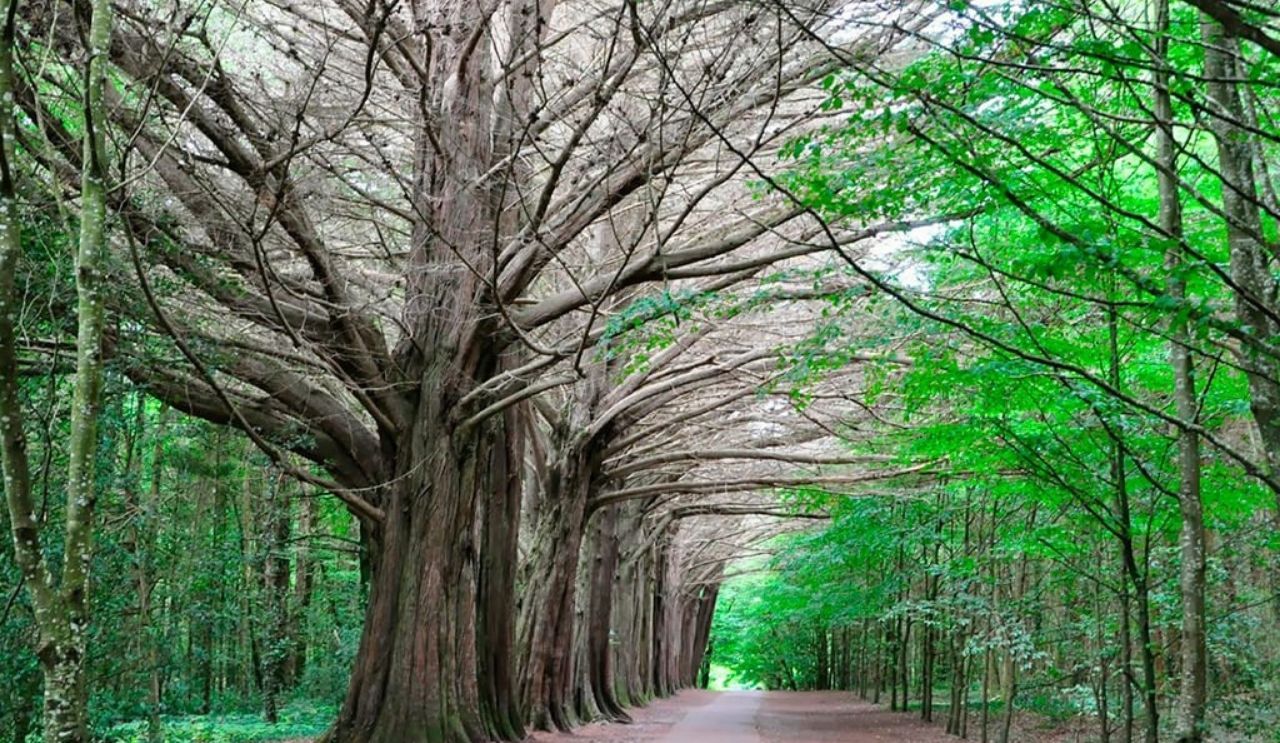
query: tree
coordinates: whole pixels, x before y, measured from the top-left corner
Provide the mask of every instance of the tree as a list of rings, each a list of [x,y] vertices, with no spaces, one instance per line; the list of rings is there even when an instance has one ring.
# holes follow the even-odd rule
[[[88,626],[93,515],[97,499],[95,460],[101,394],[104,310],[102,266],[108,250],[106,216],[109,157],[106,134],[105,86],[111,30],[111,7],[106,1],[92,2],[87,20],[83,120],[82,177],[80,183],[79,237],[76,253],[77,321],[76,372],[69,438],[69,469],[66,484],[66,512],[60,576],[55,582],[54,568],[41,543],[32,490],[21,401],[15,328],[20,302],[15,290],[16,266],[23,247],[19,200],[16,132],[14,52],[17,3],[10,0],[0,5],[4,28],[0,43],[0,433],[5,492],[16,555],[33,608],[38,636],[37,651],[44,677],[44,740],[49,741],[89,741],[84,670]]]

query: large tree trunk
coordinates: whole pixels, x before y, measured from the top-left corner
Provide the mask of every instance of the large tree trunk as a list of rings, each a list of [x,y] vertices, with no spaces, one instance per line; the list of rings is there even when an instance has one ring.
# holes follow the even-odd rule
[[[682,647],[684,623],[679,591],[678,557],[674,549],[677,527],[673,525],[662,535],[654,549],[653,586],[652,593],[653,621],[651,633],[651,645],[654,693],[660,696],[669,696],[681,687],[680,651]]]
[[[695,596],[689,599],[693,607],[691,622],[685,629],[691,639],[690,644],[690,652],[686,662],[684,685],[697,686],[698,675],[705,667],[717,599],[720,585],[719,580],[723,569],[717,569],[706,586],[698,588]],[[823,627],[819,633],[819,642],[826,643],[826,631]],[[829,679],[829,675],[821,670],[819,674],[823,679]]]
[[[495,146],[507,141],[502,129],[527,121],[513,90],[533,83],[519,75],[503,83],[494,73],[494,27],[501,17],[472,2],[413,2],[410,6],[419,37],[422,95],[413,180],[415,213],[406,277],[402,340],[394,355],[406,393],[399,423],[382,422],[382,523],[373,528],[372,580],[364,629],[347,697],[331,737],[338,742],[470,741],[522,735],[510,688],[511,609],[521,454],[506,433],[518,429],[499,416],[480,421],[470,418],[463,399],[500,370],[499,298],[488,281],[498,256],[493,248],[519,228],[519,210],[503,209],[512,196],[494,176]],[[532,5],[509,19],[514,24],[542,24],[546,15]],[[532,43],[538,36],[513,29],[512,43]]]
[[[491,498],[481,504],[481,560],[479,578],[479,674],[481,705],[497,738],[516,740],[524,738],[524,726],[518,703],[518,691],[512,666],[515,655],[515,584],[523,486],[522,472],[524,447],[521,420],[524,408],[512,408],[503,414],[504,445],[494,447],[490,457]]]
[[[387,742],[394,743],[477,741],[513,734],[509,713],[493,705],[502,682],[489,676],[482,696],[478,675],[481,658],[491,662],[490,650],[504,640],[478,631],[478,622],[484,619],[491,634],[495,612],[506,610],[505,606],[478,608],[477,596],[479,574],[476,515],[480,503],[499,506],[487,512],[491,518],[501,518],[509,500],[506,481],[496,488],[491,480],[494,455],[506,456],[501,440],[494,441],[502,426],[491,426],[455,438],[443,417],[420,415],[395,453],[395,465],[386,494],[386,519],[375,540],[372,583],[362,638],[344,707],[329,739],[343,743]],[[489,589],[486,599],[503,593]]]
[[[573,660],[579,634],[574,612],[579,602],[579,579],[584,579],[583,591],[589,592],[589,575],[579,573],[592,570],[594,543],[584,546],[589,500],[600,475],[606,432],[596,435],[590,433],[593,413],[607,383],[605,363],[597,363],[588,368],[585,388],[575,397],[562,423],[555,429],[551,460],[540,478],[541,501],[525,576],[519,638],[525,654],[520,676],[525,717],[535,728],[568,730],[576,721],[573,713],[575,702],[573,691],[577,683]],[[589,675],[583,675],[582,684],[589,683]],[[583,661],[588,649],[583,644]]]
[[[587,659],[588,679],[598,710],[616,720],[629,721],[629,717],[616,697],[612,657],[610,643],[613,626],[614,587],[617,579],[620,537],[616,532],[618,509],[611,505],[596,514],[594,521],[596,551],[591,569],[591,586],[586,628],[588,648]]]
[[[575,723],[572,714],[572,656],[575,635],[574,613],[579,563],[592,476],[598,467],[598,455],[589,454],[585,445],[571,443],[548,469],[543,489],[544,504],[538,517],[529,572],[524,584],[528,598],[523,608],[521,639],[528,656],[522,672],[524,708],[528,722],[537,728],[567,730]]]
[[[652,696],[649,646],[650,640],[652,601],[648,599],[651,580],[649,552],[645,545],[646,538],[641,503],[630,501],[616,506],[617,520],[615,532],[618,540],[619,558],[618,574],[615,591],[612,624],[616,629],[617,641],[610,650],[614,669],[616,694],[623,706],[643,704]]]
[[[88,743],[91,739],[88,730],[87,707],[87,691],[84,672],[84,643],[68,636],[61,641],[47,642],[40,649],[39,658],[44,680],[43,723],[43,738],[46,743],[61,743],[67,741]]]
[[[588,632],[591,592],[592,569],[598,549],[595,531],[585,531],[580,549],[579,568],[576,578],[575,602],[573,628],[574,632],[569,673],[570,695],[572,702],[571,708],[576,722],[581,723],[607,717],[607,713],[597,705],[591,681],[589,654],[590,653]]]

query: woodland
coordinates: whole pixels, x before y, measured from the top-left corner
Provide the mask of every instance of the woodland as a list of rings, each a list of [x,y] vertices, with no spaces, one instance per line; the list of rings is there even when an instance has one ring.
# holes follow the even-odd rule
[[[0,742],[316,740],[331,743],[506,742],[599,719],[627,722],[629,709],[690,686],[845,690],[980,741],[1280,741],[1280,2],[1259,0],[0,0],[0,524]]]

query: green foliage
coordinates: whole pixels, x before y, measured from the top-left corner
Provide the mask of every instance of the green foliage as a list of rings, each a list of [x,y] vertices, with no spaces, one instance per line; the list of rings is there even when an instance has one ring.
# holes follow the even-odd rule
[[[337,708],[309,703],[299,703],[281,710],[280,721],[274,725],[263,722],[260,716],[251,713],[207,715],[167,716],[162,720],[165,733],[164,740],[185,743],[252,743],[262,741],[278,741],[299,738],[312,738],[323,732],[336,716]],[[148,743],[146,721],[136,720],[113,726],[104,733],[104,740],[113,743]]]
[[[259,492],[273,473],[248,442],[222,428],[163,410],[155,401],[131,391],[119,376],[110,376],[100,424],[101,445],[96,472],[104,528],[95,537],[93,608],[89,642],[90,715],[94,730],[114,741],[145,740],[149,708],[147,647],[154,644],[163,685],[162,705],[165,740],[219,742],[273,740],[316,735],[333,719],[359,641],[363,604],[356,527],[342,505],[331,498],[314,499],[312,524],[302,533],[302,500],[294,498],[290,508],[293,537],[285,546],[291,578],[299,556],[306,554],[312,583],[306,606],[297,603],[297,582],[289,583],[289,611],[296,634],[283,644],[267,636],[262,575],[266,554]],[[0,670],[10,681],[0,693],[0,742],[38,734],[40,687],[30,615],[6,538],[0,551],[0,585],[7,586],[0,608]],[[33,462],[40,462],[50,524],[59,520],[66,453],[60,445],[67,422],[65,379],[54,377],[46,382],[33,377],[25,403],[47,426],[34,429],[30,444]],[[306,657],[301,674],[289,681],[280,723],[272,727],[261,720],[261,693],[254,670],[270,650],[290,656],[296,644]],[[139,569],[149,575],[151,614],[143,618],[139,611]],[[46,538],[47,553],[56,566],[61,551],[57,538]],[[0,525],[7,531],[7,511],[0,511]]]
[[[895,455],[885,468],[932,462],[934,477],[908,477],[838,496],[817,492],[791,494],[798,507],[831,513],[827,526],[781,540],[763,572],[728,583],[715,625],[715,657],[742,681],[777,688],[816,679],[815,632],[855,632],[883,664],[908,626],[917,633],[908,654],[914,696],[925,630],[960,643],[970,661],[1009,660],[1028,678],[1013,704],[1056,720],[1100,714],[1099,689],[1109,690],[1115,720],[1120,591],[1135,601],[1136,579],[1144,583],[1153,633],[1176,637],[1182,618],[1174,377],[1170,367],[1170,327],[1185,321],[1195,368],[1196,424],[1202,427],[1202,498],[1210,541],[1208,597],[1213,729],[1254,739],[1274,724],[1276,705],[1265,697],[1280,675],[1276,615],[1270,608],[1277,566],[1276,493],[1245,473],[1262,462],[1240,347],[1264,359],[1277,355],[1277,343],[1235,319],[1239,299],[1224,233],[1216,142],[1203,123],[1203,51],[1198,14],[1187,4],[1173,4],[1168,60],[1184,225],[1178,240],[1161,232],[1151,113],[1151,30],[1143,5],[954,4],[943,39],[895,68],[853,65],[822,80],[830,123],[785,145],[786,172],[776,183],[838,227],[945,214],[953,220],[890,247],[890,259],[856,255],[862,274],[899,304],[858,303],[852,318],[835,311],[784,355],[793,399],[811,405],[809,389],[858,367],[858,402],[887,414],[849,436],[851,449]],[[1280,157],[1274,111],[1279,58],[1245,47],[1246,95],[1261,112],[1254,133],[1260,158]],[[1160,667],[1175,666],[1157,690],[1163,701],[1177,695],[1176,654],[1167,643],[1155,650]],[[1119,564],[1119,533],[1135,544],[1137,579]],[[866,351],[887,347],[910,360],[905,364],[868,363]],[[1278,233],[1274,204],[1259,203],[1264,239]],[[963,696],[972,700],[978,682],[970,675]],[[939,660],[951,672],[957,657]]]

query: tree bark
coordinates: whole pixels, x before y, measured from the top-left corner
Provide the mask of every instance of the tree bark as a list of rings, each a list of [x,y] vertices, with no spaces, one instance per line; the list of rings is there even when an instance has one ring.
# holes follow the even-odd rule
[[[528,723],[535,728],[569,730],[572,726],[572,657],[575,634],[574,613],[580,557],[585,527],[586,510],[592,482],[599,466],[599,448],[592,454],[589,442],[579,437],[566,443],[545,474],[542,510],[538,517],[529,574],[524,583],[530,598],[524,607],[521,636],[528,657],[521,675],[524,684],[522,697]]]
[[[690,641],[683,685],[690,686],[696,685],[697,675],[706,665],[711,637],[712,624],[719,593],[719,577],[722,571],[718,568],[704,585],[695,588],[696,595],[687,599],[693,604],[689,621],[684,630]],[[825,642],[825,632],[819,632],[818,642]],[[820,677],[824,675],[820,670]]]
[[[829,646],[825,627],[819,624],[814,631],[814,640],[816,656],[816,663],[815,690],[825,690],[829,689],[830,669]]]
[[[111,28],[111,9],[108,0],[94,0],[89,7],[85,84],[79,241],[76,255],[77,321],[76,368],[68,446],[68,473],[61,577],[56,585],[43,552],[30,489],[29,467],[19,396],[14,321],[20,310],[14,282],[21,246],[16,185],[13,48],[15,36],[13,0],[0,0],[0,18],[4,24],[0,47],[0,385],[0,457],[16,557],[32,604],[37,632],[37,653],[44,679],[43,736],[50,743],[76,743],[89,741],[86,681],[84,671],[88,632],[92,526],[97,496],[94,467],[98,443],[97,422],[100,413],[103,326],[102,267],[107,247],[105,228],[108,160],[104,93]]]
[[[1206,76],[1211,109],[1211,128],[1217,142],[1232,278],[1247,296],[1237,293],[1236,309],[1240,320],[1263,342],[1275,335],[1275,326],[1256,304],[1275,295],[1265,253],[1254,237],[1260,230],[1249,138],[1237,125],[1242,119],[1240,98],[1233,79],[1239,74],[1236,42],[1223,34],[1220,25],[1206,16],[1202,18]],[[1182,515],[1180,584],[1183,606],[1179,691],[1175,717],[1176,740],[1188,743],[1202,741],[1207,700],[1207,668],[1205,618],[1206,544],[1201,494],[1198,438],[1184,429],[1179,441],[1180,509]],[[1252,411],[1263,441],[1270,472],[1276,472],[1280,450],[1280,384],[1276,380],[1274,363],[1246,345],[1241,345],[1241,361],[1249,382]],[[1185,319],[1174,323],[1171,355],[1175,373],[1175,399],[1180,420],[1195,421],[1197,406]],[[1175,185],[1167,174],[1161,178],[1161,226],[1170,238],[1181,237],[1181,218]],[[1156,114],[1163,123],[1161,141],[1162,159],[1172,161],[1171,117],[1167,109]],[[1170,290],[1178,300],[1185,294],[1185,285],[1175,274]],[[1157,105],[1168,106],[1167,81],[1157,87]],[[1168,25],[1168,8],[1161,6],[1159,14],[1165,29]],[[1174,268],[1181,264],[1180,253],[1169,257]]]
[[[315,528],[315,501],[313,497],[299,497],[299,512],[297,528],[297,546],[294,552],[294,570],[292,606],[289,611],[287,636],[289,640],[289,648],[285,671],[286,685],[292,687],[300,683],[306,667],[308,649],[307,626],[314,581],[314,571],[309,543],[313,537]]]
[[[646,546],[646,534],[641,503],[629,501],[612,507],[617,513],[616,532],[619,544],[619,568],[614,593],[613,623],[617,633],[617,641],[611,649],[614,669],[616,696],[623,706],[644,704],[652,695],[650,660],[651,600],[648,593],[651,582],[650,550]]]
[[[372,586],[361,641],[343,709],[328,739],[345,743],[471,742],[509,733],[510,719],[488,697],[495,687],[489,686],[483,701],[478,678],[479,662],[500,639],[478,633],[477,620],[505,607],[478,608],[477,506],[496,491],[490,477],[493,453],[504,445],[494,437],[502,428],[493,425],[464,436],[453,436],[445,415],[427,405],[395,452],[394,469],[386,492],[387,518],[374,541]],[[508,496],[505,486],[496,490],[504,504]]]
[[[654,556],[652,599],[653,615],[651,635],[651,646],[653,677],[653,692],[659,696],[669,696],[681,687],[680,652],[684,639],[678,575],[679,557],[674,548],[678,525],[670,525],[653,548]]]
[[[522,405],[505,411],[501,420],[503,444],[492,449],[490,467],[492,499],[482,505],[482,538],[479,583],[480,670],[479,677],[482,706],[496,736],[501,739],[518,740],[525,736],[512,663],[515,656],[515,586],[523,488],[522,470],[525,445],[523,419],[528,413]]]
[[[630,720],[614,691],[616,683],[614,676],[610,643],[613,626],[614,587],[617,580],[620,536],[616,530],[618,519],[618,506],[603,508],[595,517],[596,541],[598,548],[592,567],[592,576],[587,628],[589,680],[597,707],[604,713],[617,720],[626,721]]]
[[[501,366],[500,298],[485,278],[497,274],[495,240],[509,240],[520,226],[502,215],[523,213],[503,206],[510,195],[493,175],[495,147],[506,141],[498,127],[523,125],[527,111],[506,109],[515,99],[498,93],[491,14],[473,2],[410,3],[415,28],[422,30],[416,63],[423,71],[413,180],[414,220],[411,231],[402,324],[406,334],[394,355],[404,395],[391,406],[391,419],[380,422],[379,523],[367,523],[372,545],[370,594],[363,634],[345,703],[329,739],[343,743],[464,741],[519,737],[522,733],[509,684],[510,612],[514,603],[513,560],[518,518],[514,512],[523,453],[511,451],[503,415],[476,421],[466,418],[464,396],[492,379]],[[533,44],[546,29],[540,2],[511,17],[538,28],[518,42]],[[532,85],[529,76],[517,75],[505,85]]]
[[[1249,119],[1236,81],[1250,78],[1239,50],[1239,38],[1226,34],[1218,22],[1205,13],[1200,20],[1205,52],[1204,67],[1209,108],[1209,125],[1216,141],[1232,281],[1235,285],[1235,307],[1237,320],[1257,342],[1239,344],[1236,355],[1248,381],[1251,411],[1262,446],[1267,472],[1273,476],[1280,473],[1280,363],[1274,359],[1274,340],[1280,332],[1280,325],[1274,319],[1280,311],[1277,299],[1278,284],[1274,276],[1274,250],[1263,243],[1264,235],[1259,209],[1258,180],[1254,168],[1255,136],[1245,127]],[[1275,507],[1272,513],[1272,527],[1280,531],[1280,490],[1273,489]],[[1280,586],[1280,567],[1271,568],[1272,587]],[[1280,615],[1280,590],[1273,598],[1273,608]],[[1270,344],[1260,349],[1257,344]]]
[[[262,583],[264,600],[265,626],[261,636],[263,714],[268,723],[275,724],[279,718],[279,697],[285,685],[286,663],[290,648],[288,631],[289,562],[286,554],[290,530],[289,501],[284,473],[273,470],[269,472],[265,510],[265,532],[262,539],[263,561]]]

